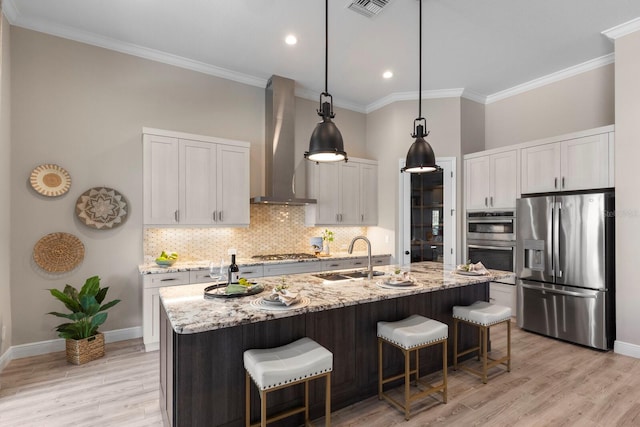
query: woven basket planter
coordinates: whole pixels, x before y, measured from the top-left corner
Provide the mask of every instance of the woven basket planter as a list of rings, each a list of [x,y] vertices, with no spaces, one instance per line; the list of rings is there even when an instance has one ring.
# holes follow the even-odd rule
[[[104,345],[104,335],[99,332],[94,336],[79,340],[66,339],[66,357],[68,362],[77,365],[83,364],[104,356],[105,352]]]

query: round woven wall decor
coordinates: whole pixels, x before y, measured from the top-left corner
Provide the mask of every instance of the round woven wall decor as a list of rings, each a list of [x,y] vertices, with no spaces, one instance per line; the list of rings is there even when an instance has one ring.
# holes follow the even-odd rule
[[[71,184],[71,179],[69,173],[63,168],[54,164],[44,164],[35,168],[30,175],[30,183],[34,190],[43,195],[50,197],[59,196],[66,193],[69,189]]]
[[[102,229],[111,229],[123,223],[127,216],[127,202],[123,195],[114,189],[103,187],[98,187],[90,189],[82,194],[78,199],[76,203],[76,214],[81,221],[86,225],[93,228]]]
[[[33,257],[36,264],[46,271],[54,273],[67,272],[72,270],[80,264],[84,257],[84,245],[77,237],[68,233],[59,232],[49,234],[41,238],[34,246]]]

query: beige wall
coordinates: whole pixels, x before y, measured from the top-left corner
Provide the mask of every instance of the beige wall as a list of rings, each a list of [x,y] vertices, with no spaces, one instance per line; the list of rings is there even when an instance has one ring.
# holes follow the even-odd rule
[[[461,154],[467,154],[485,150],[485,105],[463,98],[461,100]]]
[[[617,296],[616,300],[617,322],[617,341],[634,345],[640,347],[640,313],[637,306],[640,299],[640,283],[638,279],[636,256],[640,250],[640,199],[638,195],[638,159],[640,155],[639,137],[640,133],[640,72],[640,30],[616,40],[615,45],[616,64],[615,113],[616,131],[615,140],[616,225],[616,276]],[[636,347],[636,355],[640,354],[640,348]]]
[[[379,192],[378,213],[379,220],[378,227],[369,227],[369,235],[379,252],[395,254],[398,241],[396,232],[399,228],[398,208],[399,196],[399,160],[406,158],[407,152],[413,141],[410,135],[413,130],[413,122],[417,115],[417,102],[402,101],[386,106],[367,115],[367,145],[368,157],[378,160],[378,187]],[[427,130],[431,131],[427,138],[437,157],[458,157],[458,178],[461,170],[460,157],[460,98],[423,99],[422,110],[423,115],[427,120]],[[458,179],[458,205],[460,207],[461,179]]]
[[[486,125],[485,148],[489,149],[607,125],[614,124],[614,65],[611,64],[520,94],[486,105]]]
[[[4,326],[6,333],[5,340],[0,336],[0,357],[6,352],[11,345],[12,312],[11,307],[10,276],[11,267],[10,232],[10,209],[11,205],[10,196],[11,185],[1,185],[0,190],[0,259],[4,260],[4,268],[0,269],[0,335]],[[4,16],[0,14],[0,181],[6,184],[11,183],[10,160],[10,94],[10,27]]]
[[[13,310],[13,345],[55,338],[54,328],[58,319],[44,313],[62,308],[45,290],[69,283],[79,287],[87,277],[98,274],[110,288],[110,298],[120,298],[123,302],[113,308],[102,331],[141,326],[141,292],[136,266],[142,262],[142,154],[141,131],[144,126],[247,141],[251,143],[251,196],[264,195],[264,89],[234,82],[11,26],[13,104],[12,109],[13,140],[11,146],[11,211],[13,215],[11,241],[11,306]],[[130,214],[125,224],[113,230],[101,231],[87,228],[74,217],[75,202],[79,195],[93,186],[108,186],[120,191],[129,200]],[[42,271],[32,261],[32,247],[43,235],[59,231],[73,233],[85,244],[85,260],[75,271],[61,275],[52,275]],[[32,168],[43,163],[56,163],[68,170],[72,178],[72,187],[66,195],[53,199],[38,196],[29,186],[27,180]],[[336,122],[343,135],[349,156],[365,156],[365,115],[336,108]],[[301,159],[317,120],[317,102],[296,98],[296,152]]]

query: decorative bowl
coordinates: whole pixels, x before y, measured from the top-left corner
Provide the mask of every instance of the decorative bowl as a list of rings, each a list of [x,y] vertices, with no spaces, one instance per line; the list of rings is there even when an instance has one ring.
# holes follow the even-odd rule
[[[162,266],[171,266],[177,261],[176,259],[172,259],[160,260],[156,259],[155,261],[157,265]]]

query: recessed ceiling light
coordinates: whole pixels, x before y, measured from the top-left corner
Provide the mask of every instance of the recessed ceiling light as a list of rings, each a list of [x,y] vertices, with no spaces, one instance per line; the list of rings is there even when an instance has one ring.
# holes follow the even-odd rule
[[[285,41],[288,45],[295,45],[297,42],[297,37],[291,34],[286,36]]]
[[[384,72],[382,76],[386,79],[391,79],[389,78],[393,77],[393,72],[389,70],[388,70]]]

